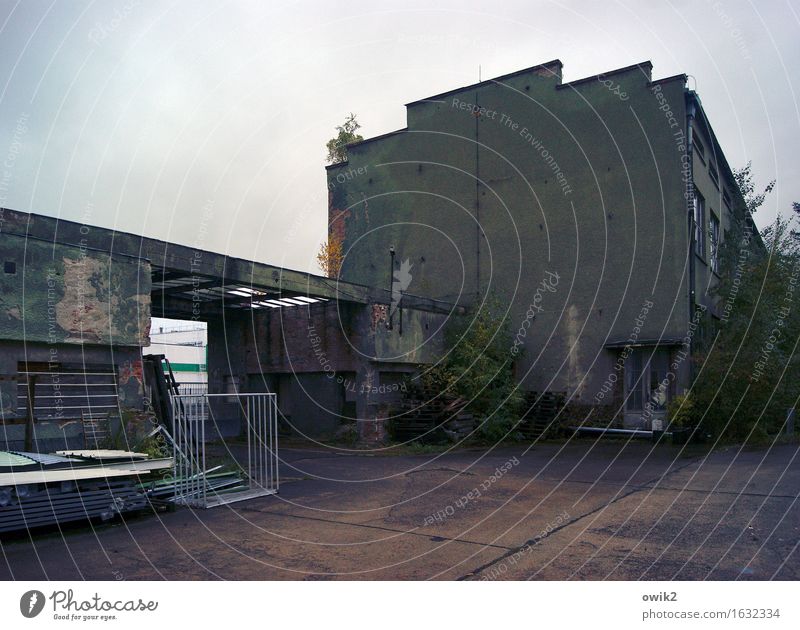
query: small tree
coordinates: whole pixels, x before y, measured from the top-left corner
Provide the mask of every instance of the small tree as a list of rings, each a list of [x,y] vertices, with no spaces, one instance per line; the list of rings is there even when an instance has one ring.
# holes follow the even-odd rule
[[[756,194],[752,173],[752,163],[749,161],[744,167],[733,170],[733,176],[745,200],[747,213],[754,215],[758,209],[764,202],[767,194],[771,192],[776,184],[775,180],[770,181],[763,192]]]
[[[329,164],[333,164],[343,162],[347,160],[347,155],[346,144],[363,140],[363,136],[356,133],[361,126],[357,120],[355,114],[350,113],[342,126],[336,126],[337,136],[328,141],[326,145],[327,151],[327,160]]]
[[[505,438],[519,419],[524,399],[513,375],[513,356],[510,350],[513,344],[508,315],[499,300],[493,298],[452,321],[445,332],[446,347],[450,349],[445,359],[427,372],[424,378],[425,384],[434,388],[452,393],[469,402],[466,409],[473,413],[480,423],[480,434],[487,439],[495,441]]]
[[[724,440],[762,441],[781,430],[788,409],[794,406],[800,392],[800,356],[797,345],[800,334],[800,244],[794,236],[798,217],[779,217],[773,225],[763,231],[764,248],[752,238],[747,219],[759,209],[774,186],[773,180],[762,193],[755,194],[750,163],[734,173],[745,201],[746,215],[733,223],[720,250],[721,280],[711,293],[719,306],[721,317],[714,332],[696,355],[697,375],[689,396],[676,400],[669,410],[671,420],[677,425],[702,426],[707,431]]]
[[[343,244],[340,238],[334,233],[330,233],[327,243],[321,243],[317,256],[317,262],[320,268],[325,275],[331,278],[337,278],[341,270],[343,259]]]

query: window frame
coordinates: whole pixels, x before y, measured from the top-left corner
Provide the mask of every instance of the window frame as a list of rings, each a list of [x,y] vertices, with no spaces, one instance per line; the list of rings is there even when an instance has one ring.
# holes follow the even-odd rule
[[[721,223],[719,218],[713,210],[709,209],[709,217],[708,221],[709,231],[709,241],[710,249],[709,253],[711,270],[715,273],[719,275],[719,250],[721,242]]]
[[[695,133],[694,141],[693,143],[695,148],[695,152],[700,158],[704,165],[706,163],[705,148],[703,144],[699,139],[697,133]]]
[[[717,168],[713,161],[709,159],[708,168],[709,177],[718,189],[720,188],[719,175]]]
[[[705,229],[706,222],[705,217],[705,198],[695,189],[694,196],[694,214],[693,218],[694,228],[694,236],[695,242],[694,253],[705,261],[706,246]]]

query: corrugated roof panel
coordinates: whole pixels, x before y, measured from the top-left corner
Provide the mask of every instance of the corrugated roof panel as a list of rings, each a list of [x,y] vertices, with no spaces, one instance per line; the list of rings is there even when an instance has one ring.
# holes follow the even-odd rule
[[[0,467],[4,467],[27,466],[37,464],[34,460],[29,457],[12,452],[4,451],[0,451]]]
[[[39,453],[23,452],[15,451],[13,454],[28,458],[35,462],[46,466],[60,464],[76,462],[81,462],[82,460],[59,455]]]

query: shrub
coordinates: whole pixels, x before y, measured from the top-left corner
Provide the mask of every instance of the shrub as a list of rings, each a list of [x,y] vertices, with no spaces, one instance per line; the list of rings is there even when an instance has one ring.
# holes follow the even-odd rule
[[[505,438],[519,420],[524,398],[517,385],[513,372],[513,358],[510,352],[513,340],[510,330],[508,315],[496,298],[489,298],[481,305],[454,319],[445,331],[446,346],[450,350],[440,363],[426,371],[422,378],[425,387],[440,392],[447,392],[468,401],[466,409],[478,419],[480,435],[490,441],[497,441]]]

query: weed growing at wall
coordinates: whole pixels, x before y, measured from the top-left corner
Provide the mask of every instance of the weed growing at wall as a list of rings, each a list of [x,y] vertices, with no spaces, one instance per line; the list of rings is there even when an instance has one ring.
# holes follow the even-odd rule
[[[524,399],[515,382],[513,371],[513,359],[508,350],[513,340],[509,318],[499,301],[491,298],[482,305],[475,307],[463,316],[454,319],[445,332],[446,346],[453,349],[444,360],[425,374],[426,385],[441,391],[446,391],[469,401],[466,408],[478,421],[480,435],[487,440],[496,441],[504,438],[519,419]]]
[[[796,233],[792,231],[796,218],[780,219],[764,233],[765,249],[753,244],[754,236],[744,227],[728,237],[721,251],[721,279],[713,294],[724,317],[707,322],[710,329],[701,348],[696,353],[696,378],[689,397],[671,406],[671,418],[681,424],[698,426],[723,440],[758,442],[770,439],[782,431],[788,410],[795,406],[800,395],[800,357],[797,350],[800,337],[800,250]]]

